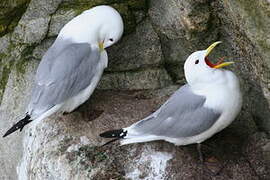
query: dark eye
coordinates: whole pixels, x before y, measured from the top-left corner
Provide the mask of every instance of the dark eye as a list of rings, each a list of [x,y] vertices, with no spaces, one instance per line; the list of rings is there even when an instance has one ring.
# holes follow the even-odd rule
[[[112,42],[113,42],[113,38],[108,39]]]
[[[198,64],[199,62],[199,60],[197,60],[196,59],[195,64]]]

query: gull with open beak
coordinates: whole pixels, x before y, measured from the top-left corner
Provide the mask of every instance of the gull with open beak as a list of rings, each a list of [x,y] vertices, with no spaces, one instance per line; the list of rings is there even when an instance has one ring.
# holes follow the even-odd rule
[[[215,42],[205,50],[197,51],[191,54],[187,59],[184,65],[185,76],[187,83],[174,93],[156,112],[126,128],[104,132],[99,136],[106,138],[116,138],[109,142],[119,139],[121,144],[121,145],[159,140],[164,140],[172,143],[178,145],[198,144],[198,150],[200,155],[200,159],[202,160],[202,156],[200,148],[200,143],[204,141],[231,124],[240,111],[242,104],[242,97],[239,84],[239,80],[233,72],[221,68],[232,64],[232,62],[220,62],[216,64],[211,63],[208,56],[215,46],[222,42]]]
[[[61,30],[57,38],[53,44],[44,55],[38,67],[29,104],[27,108],[25,117],[14,125],[2,136],[5,137],[18,130],[22,130],[24,126],[34,120],[36,121],[41,120],[57,112],[71,112],[84,102],[90,97],[97,85],[108,63],[106,48],[116,43],[121,37],[123,33],[123,22],[119,13],[113,8],[109,6],[101,5],[102,6],[97,6],[85,11],[67,23]]]

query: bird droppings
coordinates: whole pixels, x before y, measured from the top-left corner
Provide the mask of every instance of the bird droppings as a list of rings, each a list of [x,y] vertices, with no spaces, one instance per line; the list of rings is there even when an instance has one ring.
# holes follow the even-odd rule
[[[33,127],[34,123],[30,128],[26,128],[26,133],[29,134],[29,130],[33,134],[25,143],[25,153],[23,162],[18,170],[20,176],[24,177],[46,179],[46,177],[68,179],[90,179],[107,180],[111,178],[116,179],[127,179],[128,176],[134,178],[145,179],[155,177],[166,179],[172,177],[176,179],[193,179],[200,175],[200,165],[196,150],[193,146],[188,146],[178,147],[163,141],[121,146],[117,142],[103,147],[98,147],[103,144],[98,137],[99,133],[111,128],[113,126],[116,128],[125,127],[144,117],[159,105],[165,102],[167,97],[154,97],[146,99],[134,100],[137,92],[111,91],[96,91],[93,97],[84,105],[91,109],[96,108],[101,109],[105,109],[104,113],[94,121],[87,121],[84,119],[78,119],[78,112],[82,113],[87,113],[79,110],[75,113],[64,116],[55,116]],[[242,150],[246,148],[243,142],[247,141],[248,134],[237,133],[239,129],[229,128],[206,141],[206,145],[212,148],[202,148],[205,158],[207,159],[213,156],[220,160],[221,166],[227,164],[217,178],[225,180],[230,176],[236,179],[256,179],[256,175],[253,172],[247,161],[242,154]],[[257,162],[263,162],[259,155],[253,155],[251,161],[255,158]],[[256,163],[256,169],[263,169],[264,165],[261,163]],[[207,179],[212,179],[207,175],[201,175]],[[120,117],[123,121],[118,121]],[[266,174],[266,169],[262,172]]]
[[[127,173],[126,177],[135,180],[139,179],[150,180],[156,179],[160,180],[167,179],[168,175],[166,171],[167,164],[167,160],[168,161],[173,158],[172,154],[165,152],[160,152],[156,151],[150,147],[146,149],[146,150],[142,152],[138,159],[135,159],[133,164],[128,168],[132,170],[133,171]],[[148,169],[145,171],[144,169],[142,172],[142,168]]]

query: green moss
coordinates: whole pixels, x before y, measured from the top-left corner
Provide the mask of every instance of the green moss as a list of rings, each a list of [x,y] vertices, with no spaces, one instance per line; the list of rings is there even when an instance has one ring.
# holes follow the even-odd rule
[[[73,138],[69,137],[65,137],[64,139],[60,141],[59,145],[59,149],[58,149],[61,154],[65,152],[66,152],[66,151],[72,142]]]
[[[90,171],[98,166],[99,163],[104,163],[107,159],[108,161],[108,157],[104,150],[103,151],[100,147],[96,147],[88,146],[87,145],[79,148],[78,151],[70,152],[67,156],[70,162],[70,163],[74,164],[80,168],[81,169],[88,171]]]
[[[30,0],[23,0],[25,1],[18,2],[18,7],[17,5],[14,9],[12,6],[14,5],[11,5],[12,8],[3,13],[1,13],[0,20],[0,37],[9,32],[12,32],[14,28],[15,28],[18,23],[18,22],[23,14],[26,10],[28,3],[29,5]]]
[[[147,5],[146,0],[98,0],[94,1],[78,0],[71,2],[67,2],[60,4],[59,9],[65,10],[70,10],[70,9],[74,10],[77,15],[90,8],[98,5],[102,5],[105,4],[110,5],[119,11],[119,12],[123,18],[123,19],[125,26],[125,30],[124,34],[128,34],[134,31],[136,26],[136,20],[134,15],[134,11],[140,10],[147,11]]]
[[[32,55],[33,51],[35,47],[36,46],[30,46],[26,47],[22,50],[20,59],[16,61],[15,65],[17,74],[20,75],[26,74],[25,73],[25,71],[27,67],[27,63],[30,59]]]

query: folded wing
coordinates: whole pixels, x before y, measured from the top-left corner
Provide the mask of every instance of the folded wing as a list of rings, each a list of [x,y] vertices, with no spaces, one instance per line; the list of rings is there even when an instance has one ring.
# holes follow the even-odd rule
[[[203,106],[207,98],[197,95],[193,93],[188,85],[182,87],[171,96],[165,104],[160,107],[157,111],[148,117],[136,123],[128,128],[128,134],[127,138],[129,137],[149,135],[162,136],[174,138],[188,137],[197,135],[205,131],[211,127],[219,118],[221,113]]]
[[[48,110],[54,106],[76,95],[90,85],[91,81],[96,74],[97,68],[99,61],[100,57],[100,53],[98,48],[91,48],[91,45],[87,43],[69,43],[65,42],[63,43],[54,44],[47,52],[44,56],[38,68],[37,72],[31,100],[29,105],[28,112],[29,114],[38,116],[40,114]]]

